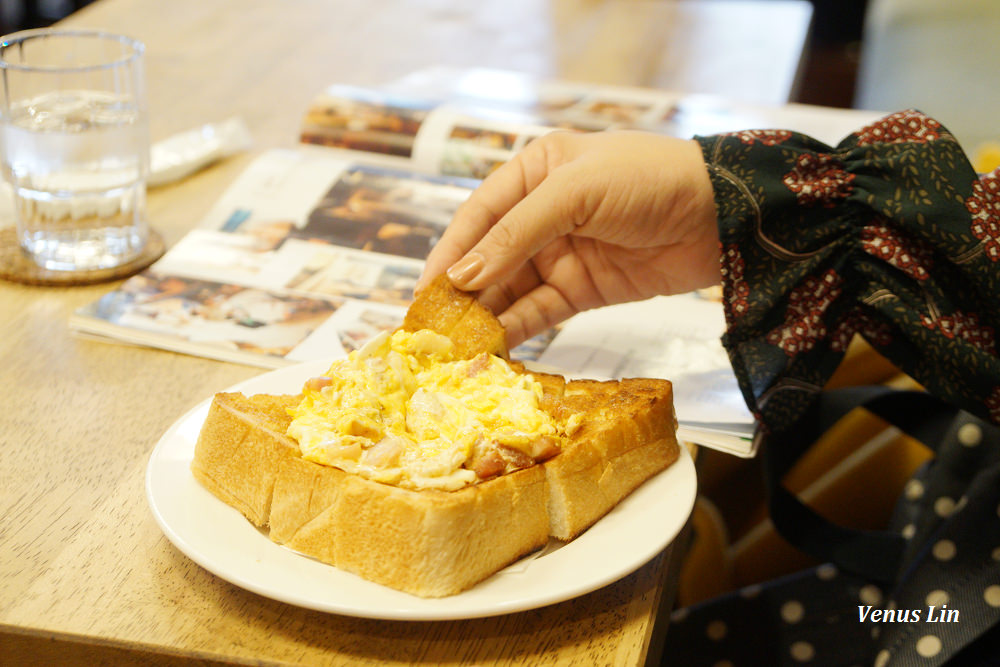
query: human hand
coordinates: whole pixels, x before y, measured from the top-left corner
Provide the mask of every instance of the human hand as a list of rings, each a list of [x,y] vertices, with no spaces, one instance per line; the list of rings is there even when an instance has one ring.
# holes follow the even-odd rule
[[[639,132],[583,133],[555,132],[531,142],[521,153],[492,173],[458,210],[445,233],[430,253],[418,288],[445,270],[457,288],[480,292],[479,299],[497,314],[513,346],[582,310],[665,294],[681,293],[719,283],[719,243],[712,187],[700,148],[695,142]]]

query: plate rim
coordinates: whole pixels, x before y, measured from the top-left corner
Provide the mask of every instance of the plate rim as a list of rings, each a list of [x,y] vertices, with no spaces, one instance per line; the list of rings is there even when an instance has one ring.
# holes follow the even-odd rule
[[[482,604],[461,604],[471,598],[470,594],[512,568],[532,566],[544,548],[516,561],[467,591],[442,598],[422,598],[389,588],[291,550],[270,540],[265,532],[257,529],[238,511],[217,498],[199,484],[189,471],[194,442],[181,434],[186,428],[197,434],[213,400],[209,396],[181,415],[160,437],[149,456],[145,477],[146,500],[157,524],[168,540],[188,558],[210,573],[236,586],[267,598],[311,610],[354,617],[387,620],[459,620],[501,615],[531,610],[582,596],[622,579],[648,563],[673,541],[691,515],[697,492],[696,473],[690,453],[681,443],[679,458],[672,465],[648,479],[584,533],[544,557],[581,551],[570,547],[586,543],[586,534],[607,530],[620,514],[640,513],[645,496],[662,484],[673,498],[674,520],[665,524],[659,538],[651,537],[639,552],[611,567],[602,575],[594,573],[575,586],[566,585],[525,597],[512,595],[506,600],[486,597]],[[407,603],[395,608],[378,608],[332,600],[314,600],[276,589],[239,569],[222,565],[186,530],[169,519],[164,508],[172,502],[159,489],[161,474],[170,472],[163,462],[164,456],[185,453],[176,463],[181,464],[189,479],[180,486],[182,493],[194,487],[195,498],[185,497],[187,501],[217,503],[215,510],[226,513],[227,527],[243,532],[253,531],[248,540],[259,540],[259,547],[280,564],[287,557],[301,559],[302,568],[317,567],[335,580],[342,576],[364,588],[373,587]],[[271,379],[295,378],[299,386],[307,378],[325,370],[326,360],[299,363],[263,373],[233,385],[224,391],[269,391],[257,385],[271,383]],[[190,456],[181,450],[184,444],[190,446]],[[658,531],[646,531],[653,537]]]

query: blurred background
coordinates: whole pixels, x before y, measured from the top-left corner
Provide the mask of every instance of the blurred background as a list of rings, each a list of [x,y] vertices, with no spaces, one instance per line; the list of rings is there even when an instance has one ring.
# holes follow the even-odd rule
[[[0,0],[0,25],[4,34],[24,29],[44,27],[68,15],[94,0]]]
[[[866,10],[869,0],[811,0],[814,12],[810,39],[804,59],[802,77],[796,102],[848,108],[852,108],[861,50],[861,44]]]
[[[850,107],[852,104],[864,14],[868,0],[810,0],[814,6],[814,17],[811,41],[805,62],[800,92],[798,101],[829,106]],[[0,27],[3,33],[46,26],[89,4],[95,0],[0,0]]]
[[[1000,0],[809,0],[813,7],[813,19],[796,91],[791,102],[890,112],[915,107],[935,117],[953,131],[973,158],[984,149],[1000,154],[1000,130],[994,118],[1000,105],[1000,83],[995,64],[1000,58]],[[0,0],[0,29],[5,32],[48,25],[89,4],[94,0]],[[633,2],[670,2],[676,0],[619,0],[624,5]]]

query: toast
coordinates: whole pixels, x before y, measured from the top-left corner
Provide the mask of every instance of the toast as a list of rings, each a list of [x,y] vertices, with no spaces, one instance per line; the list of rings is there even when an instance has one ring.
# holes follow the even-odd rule
[[[557,421],[576,424],[555,457],[451,491],[401,488],[305,459],[296,440],[288,436],[289,411],[302,397],[223,393],[215,396],[196,446],[191,472],[205,488],[241,513],[277,543],[380,584],[423,597],[441,597],[464,591],[521,557],[544,546],[550,538],[570,540],[588,528],[648,478],[671,465],[679,456],[671,384],[666,380],[568,381],[558,375],[529,373],[542,386],[539,407]],[[430,329],[455,338],[460,354],[470,359],[485,350],[506,358],[504,331],[495,317],[470,295],[457,290],[443,277],[421,292],[406,316],[402,330]],[[511,366],[520,373],[528,372],[516,362]]]

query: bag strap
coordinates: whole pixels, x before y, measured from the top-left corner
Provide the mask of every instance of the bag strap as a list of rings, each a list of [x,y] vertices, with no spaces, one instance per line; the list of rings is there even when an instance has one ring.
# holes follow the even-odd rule
[[[763,436],[762,451],[770,514],[777,531],[792,544],[813,556],[833,563],[846,570],[883,584],[893,584],[899,573],[906,541],[900,535],[887,531],[859,530],[836,525],[817,513],[784,487],[782,479],[801,456],[822,434],[853,409],[863,407],[935,451],[943,441],[962,411],[924,392],[896,390],[881,386],[846,388],[822,392],[803,417],[787,430]]]

